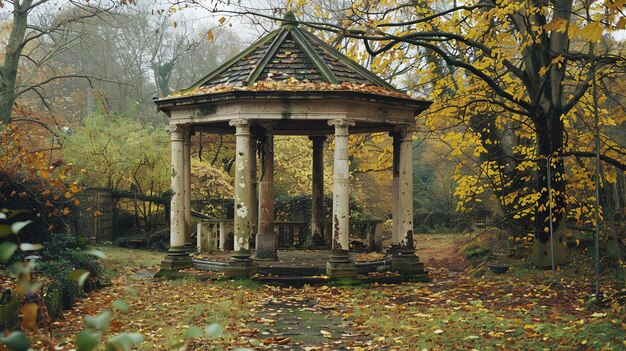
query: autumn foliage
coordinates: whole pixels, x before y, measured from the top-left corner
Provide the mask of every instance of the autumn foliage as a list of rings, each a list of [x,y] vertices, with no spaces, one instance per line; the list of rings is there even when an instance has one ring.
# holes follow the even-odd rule
[[[25,146],[28,126],[12,124],[0,128],[0,208],[24,212],[19,216],[24,219],[31,219],[35,222],[23,230],[21,236],[29,241],[45,239],[49,233],[56,231],[66,231],[70,215],[80,203],[77,194],[80,190],[78,183],[72,181],[72,176],[68,167],[59,160],[52,160],[49,153],[41,151],[35,151]]]

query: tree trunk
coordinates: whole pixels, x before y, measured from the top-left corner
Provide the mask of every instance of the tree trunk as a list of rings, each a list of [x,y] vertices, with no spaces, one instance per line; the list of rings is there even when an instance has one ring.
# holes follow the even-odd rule
[[[6,49],[4,61],[2,67],[0,67],[0,123],[7,123],[11,121],[12,110],[16,97],[16,89],[17,73],[19,61],[23,47],[27,25],[28,11],[33,0],[26,0],[21,3],[15,1],[13,15],[13,26]]]
[[[552,263],[550,232],[550,206],[548,188],[552,190],[552,231],[553,235],[555,264],[566,264],[566,248],[561,228],[564,228],[565,214],[565,198],[564,163],[561,155],[563,144],[563,125],[558,113],[553,112],[543,114],[534,119],[537,139],[537,151],[539,171],[537,177],[537,190],[540,194],[535,214],[534,228],[535,238],[530,259],[532,263],[540,267],[550,267]],[[548,179],[547,161],[550,156],[550,179]]]

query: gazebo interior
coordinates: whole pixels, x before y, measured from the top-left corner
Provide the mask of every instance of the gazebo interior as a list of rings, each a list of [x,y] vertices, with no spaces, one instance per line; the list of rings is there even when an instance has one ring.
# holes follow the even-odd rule
[[[293,16],[285,16],[281,27],[265,36],[187,89],[155,101],[159,109],[168,115],[172,155],[171,176],[172,186],[170,248],[161,266],[166,269],[179,269],[193,266],[189,250],[224,249],[228,230],[233,231],[232,258],[220,268],[229,277],[249,277],[258,271],[260,262],[273,262],[278,259],[278,237],[274,227],[274,146],[274,135],[291,135],[310,136],[312,157],[312,216],[310,224],[310,246],[331,248],[324,270],[330,278],[355,278],[359,272],[370,268],[357,267],[349,253],[350,229],[350,180],[348,152],[350,134],[361,133],[388,132],[393,141],[392,230],[392,247],[389,251],[391,268],[403,276],[423,278],[427,275],[413,247],[413,207],[412,142],[416,116],[429,107],[430,102],[413,98],[398,90],[376,75],[323,42],[313,34],[299,27]],[[197,245],[191,242],[191,173],[190,152],[191,136],[197,132],[235,135],[234,217],[231,230],[226,221],[200,220],[198,226]],[[324,211],[323,152],[328,140],[333,140],[333,168],[332,213],[329,233],[324,233]],[[372,231],[372,245],[379,245],[380,233]]]

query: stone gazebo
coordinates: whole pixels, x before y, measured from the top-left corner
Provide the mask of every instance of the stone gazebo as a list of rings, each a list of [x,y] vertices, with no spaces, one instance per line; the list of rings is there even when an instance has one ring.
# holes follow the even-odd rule
[[[308,135],[312,141],[313,164],[312,231],[314,239],[320,239],[323,226],[323,145],[327,135],[334,135],[332,250],[326,269],[330,277],[355,277],[357,272],[349,256],[349,205],[350,189],[348,147],[350,133],[388,132],[393,139],[393,243],[395,248],[392,260],[394,269],[406,274],[423,274],[423,267],[415,253],[412,240],[413,226],[412,141],[416,115],[428,108],[430,102],[414,99],[399,91],[377,76],[323,42],[311,33],[299,28],[293,17],[286,17],[280,29],[273,31],[215,70],[188,89],[155,101],[158,107],[170,117],[168,130],[171,134],[172,166],[171,235],[169,252],[162,264],[163,268],[176,269],[192,266],[187,245],[191,244],[190,229],[191,216],[190,195],[190,138],[194,132],[234,134],[236,138],[235,181],[234,253],[229,267],[225,273],[230,276],[248,276],[254,272],[256,263],[251,257],[250,238],[256,236],[256,259],[277,259],[277,238],[273,229],[273,135]],[[259,161],[255,156],[258,147]]]

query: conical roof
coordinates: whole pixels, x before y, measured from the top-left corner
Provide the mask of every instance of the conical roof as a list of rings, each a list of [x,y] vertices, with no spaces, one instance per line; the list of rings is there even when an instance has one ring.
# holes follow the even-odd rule
[[[294,15],[288,14],[279,29],[272,32],[257,41],[238,55],[222,65],[182,93],[190,92],[199,88],[206,90],[219,86],[246,87],[268,80],[278,81],[294,80],[300,82],[338,84],[346,83],[359,84],[383,88],[398,93],[396,89],[378,76],[328,45],[311,33],[300,28],[295,21]]]

